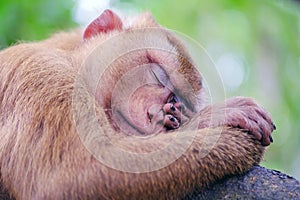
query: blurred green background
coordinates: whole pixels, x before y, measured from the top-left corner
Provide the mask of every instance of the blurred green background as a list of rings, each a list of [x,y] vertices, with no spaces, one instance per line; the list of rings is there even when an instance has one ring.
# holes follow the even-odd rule
[[[143,1],[135,0],[115,1],[105,1],[105,4],[129,14],[136,13],[146,10],[151,11],[158,22],[162,25],[181,32],[197,40],[208,52],[214,61],[223,78],[227,97],[239,95],[253,97],[271,113],[278,129],[273,133],[274,143],[269,148],[262,165],[274,169],[280,170],[300,179],[300,36],[300,5],[297,1],[281,0],[214,0],[210,1],[202,0],[188,0],[184,1],[168,0],[155,0]],[[77,25],[74,20],[85,16],[80,16],[80,9],[87,11],[82,4],[92,6],[92,10],[100,12],[102,8],[96,8],[102,1],[90,1],[58,0],[12,0],[0,2],[0,49],[20,41],[40,40],[47,37],[52,33],[58,30],[67,30]]]

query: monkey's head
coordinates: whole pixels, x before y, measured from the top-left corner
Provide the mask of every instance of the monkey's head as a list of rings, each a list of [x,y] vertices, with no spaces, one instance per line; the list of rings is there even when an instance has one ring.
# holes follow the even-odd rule
[[[155,133],[166,132],[178,128],[191,118],[202,107],[203,101],[203,92],[202,79],[200,74],[194,65],[184,47],[174,34],[158,25],[149,13],[145,13],[128,23],[126,20],[122,21],[116,14],[109,10],[105,10],[100,16],[87,26],[84,33],[84,41],[89,44],[93,43],[94,47],[93,58],[103,63],[100,68],[101,73],[98,78],[95,94],[98,103],[106,112],[115,129],[120,130],[129,134],[138,134],[147,135]]]

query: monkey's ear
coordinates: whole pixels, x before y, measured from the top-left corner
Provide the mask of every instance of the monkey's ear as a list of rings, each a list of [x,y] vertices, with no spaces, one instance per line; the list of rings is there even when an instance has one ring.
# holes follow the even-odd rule
[[[121,30],[123,25],[121,20],[118,15],[117,15],[112,11],[108,9],[107,9],[97,18],[89,24],[85,30],[84,35],[84,39],[87,39],[96,35],[100,33],[105,33],[114,30]]]
[[[159,27],[159,25],[155,20],[151,14],[150,12],[145,12],[143,13],[138,16],[137,16],[136,20],[134,24],[134,28],[138,28],[151,27]]]

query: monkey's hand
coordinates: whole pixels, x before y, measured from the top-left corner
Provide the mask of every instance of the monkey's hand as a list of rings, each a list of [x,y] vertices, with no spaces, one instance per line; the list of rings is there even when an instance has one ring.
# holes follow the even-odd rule
[[[257,140],[261,141],[261,145],[268,146],[273,140],[271,134],[276,128],[271,119],[270,115],[260,106],[252,99],[243,97],[235,97],[227,100],[221,104],[210,105],[206,107],[202,110],[200,115],[201,117],[198,128],[214,127],[223,126],[229,126],[239,128],[248,132],[254,136]]]

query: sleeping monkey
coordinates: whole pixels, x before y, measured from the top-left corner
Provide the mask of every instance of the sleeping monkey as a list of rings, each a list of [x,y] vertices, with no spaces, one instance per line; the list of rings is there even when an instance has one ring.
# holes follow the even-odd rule
[[[59,33],[41,42],[23,43],[10,47],[0,52],[0,137],[0,164],[2,185],[14,199],[181,199],[194,190],[201,190],[225,176],[243,173],[261,161],[266,146],[272,142],[271,134],[275,127],[268,113],[264,110],[252,99],[241,97],[235,97],[214,105],[205,105],[205,95],[201,75],[181,42],[169,31],[158,25],[148,13],[142,14],[130,23],[122,19],[110,10],[106,10],[84,30]],[[112,56],[124,52],[116,58]]]

